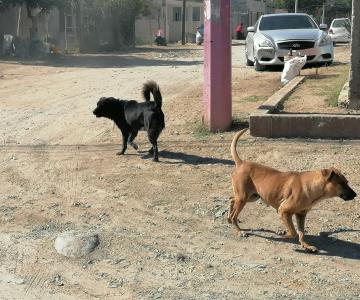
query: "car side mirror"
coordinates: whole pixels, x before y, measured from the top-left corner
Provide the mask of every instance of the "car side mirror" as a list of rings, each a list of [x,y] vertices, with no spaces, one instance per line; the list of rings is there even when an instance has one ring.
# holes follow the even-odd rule
[[[255,27],[253,26],[249,26],[251,27],[247,27],[247,31],[250,32],[255,32]]]
[[[327,24],[320,24],[320,26],[319,26],[321,30],[327,30],[328,27]]]

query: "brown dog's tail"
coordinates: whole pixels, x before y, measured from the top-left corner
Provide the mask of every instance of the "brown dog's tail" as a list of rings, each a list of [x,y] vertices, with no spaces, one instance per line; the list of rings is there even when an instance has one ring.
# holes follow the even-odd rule
[[[161,108],[162,104],[162,97],[159,86],[158,85],[156,82],[151,80],[152,81],[147,81],[143,86],[143,91],[142,89],[143,96],[146,101],[150,101],[150,93],[154,94],[153,95],[153,97],[157,107],[160,108]]]
[[[247,130],[247,128],[237,132],[232,141],[231,148],[231,153],[232,157],[235,162],[236,166],[240,165],[242,162],[242,161],[239,156],[236,149],[236,146],[239,139]]]

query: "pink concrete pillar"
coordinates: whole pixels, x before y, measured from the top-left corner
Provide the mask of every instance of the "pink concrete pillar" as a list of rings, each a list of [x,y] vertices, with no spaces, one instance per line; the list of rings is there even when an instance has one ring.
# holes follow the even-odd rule
[[[232,120],[231,97],[231,46],[230,23],[230,0],[205,0],[204,3],[205,16],[204,21],[204,80],[203,101],[204,113],[203,120],[206,126],[212,131],[222,131],[229,128]]]

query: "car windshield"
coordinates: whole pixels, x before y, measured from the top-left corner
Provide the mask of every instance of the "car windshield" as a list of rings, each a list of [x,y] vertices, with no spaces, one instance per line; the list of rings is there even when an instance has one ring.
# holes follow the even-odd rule
[[[272,16],[262,18],[260,23],[259,30],[265,31],[268,30],[274,30],[295,29],[317,29],[316,24],[308,16],[304,15],[285,15],[277,16]]]

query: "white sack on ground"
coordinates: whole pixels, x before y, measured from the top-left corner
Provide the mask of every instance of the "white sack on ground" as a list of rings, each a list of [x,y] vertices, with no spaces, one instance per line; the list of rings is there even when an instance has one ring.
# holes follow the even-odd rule
[[[294,78],[299,75],[301,69],[302,69],[306,62],[307,58],[306,56],[302,57],[295,57],[287,61],[285,61],[285,63],[281,78],[281,83],[285,85],[286,84]]]

